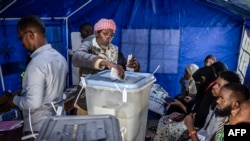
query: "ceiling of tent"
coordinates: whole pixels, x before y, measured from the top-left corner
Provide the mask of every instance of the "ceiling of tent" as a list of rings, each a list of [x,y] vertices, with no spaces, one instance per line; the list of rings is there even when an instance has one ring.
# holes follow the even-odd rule
[[[39,15],[41,17],[66,17],[70,15],[73,12],[86,3],[91,0],[42,0],[1,0],[0,3],[0,17],[3,18],[16,18],[25,16],[31,14]]]
[[[41,17],[67,17],[79,8],[85,4],[89,3],[87,2],[93,3],[97,3],[111,1],[113,0],[59,0],[61,1],[55,0],[0,0],[0,18],[16,18],[25,16],[31,14],[35,14],[40,16]],[[250,0],[194,0],[202,4],[216,8],[228,13],[228,14],[232,14],[233,13],[245,19],[250,19]]]
[[[208,6],[211,6],[218,9],[223,10],[223,11],[228,13],[229,11],[245,19],[250,19],[250,0],[196,0],[199,2]]]

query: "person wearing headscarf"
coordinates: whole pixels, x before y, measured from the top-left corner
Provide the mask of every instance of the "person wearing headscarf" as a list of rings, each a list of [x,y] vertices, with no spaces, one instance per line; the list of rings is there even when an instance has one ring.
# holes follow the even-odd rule
[[[198,65],[194,64],[190,64],[186,66],[183,77],[181,79],[182,90],[181,94],[177,95],[171,104],[171,105],[168,109],[166,113],[166,114],[170,114],[173,112],[187,113],[192,106],[195,99],[196,93],[197,95],[197,91],[196,87],[195,82],[192,76],[199,68]],[[187,81],[186,83],[184,82]]]
[[[112,40],[115,34],[116,28],[116,23],[111,19],[106,19],[102,18],[94,25],[94,29],[95,39],[94,37],[92,41],[87,41],[83,42],[80,48],[75,51],[74,52],[72,58],[72,63],[75,67],[79,67],[81,76],[85,76],[91,74],[93,74],[99,71],[106,69],[111,69],[113,68],[117,70],[118,74],[118,75],[122,80],[124,77],[124,71],[126,67],[127,66],[134,69],[136,71],[140,70],[140,65],[134,57],[127,62],[125,58],[122,53],[119,53],[118,48],[117,46],[111,43]]]
[[[196,64],[189,64],[186,68],[185,70],[184,77],[188,82],[187,85],[187,89],[186,87],[188,94],[188,96],[192,97],[196,97],[195,96],[197,92],[197,91],[196,87],[195,82],[192,76],[199,68]]]
[[[177,140],[181,135],[181,131],[185,131],[186,128],[184,124],[183,120],[185,116],[190,110],[192,108],[197,91],[196,87],[195,82],[192,76],[199,68],[198,65],[194,64],[188,64],[185,68],[184,74],[182,78],[181,77],[181,82],[186,81],[187,81],[186,85],[184,86],[185,92],[184,92],[177,96],[175,98],[168,109],[165,115],[160,118],[156,129],[156,135],[154,138],[155,141],[173,140]],[[181,84],[184,85],[184,84],[185,83]]]
[[[195,115],[194,126],[195,128],[199,129],[203,127],[206,121],[206,118],[209,112],[210,106],[215,97],[214,98],[212,94],[212,89],[215,83],[214,83],[218,76],[219,76],[220,72],[228,70],[227,65],[222,62],[218,61],[211,65],[212,66],[207,66],[200,68],[193,73],[192,77],[195,81],[197,92],[193,106],[188,110],[185,110],[187,114],[192,113]],[[184,123],[184,119],[182,114],[176,114],[176,112],[172,111],[172,112],[160,118],[159,122],[158,122],[156,134],[153,141],[173,140],[177,141],[184,140],[188,140],[188,133],[186,129],[187,129]],[[181,102],[176,100],[178,104],[178,105],[182,105],[182,107],[186,106]]]

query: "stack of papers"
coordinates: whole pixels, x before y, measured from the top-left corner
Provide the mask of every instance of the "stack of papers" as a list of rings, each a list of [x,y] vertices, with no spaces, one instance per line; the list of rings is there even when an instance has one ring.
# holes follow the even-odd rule
[[[4,121],[0,122],[0,131],[7,131],[15,129],[22,126],[23,120],[14,120],[10,121]]]

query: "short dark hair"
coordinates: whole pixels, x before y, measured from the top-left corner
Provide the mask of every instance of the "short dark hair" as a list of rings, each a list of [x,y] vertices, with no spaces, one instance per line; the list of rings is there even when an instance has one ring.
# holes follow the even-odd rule
[[[241,83],[241,78],[240,77],[236,72],[228,70],[229,71],[225,71],[219,72],[218,76],[219,75],[218,77],[222,78],[228,82],[231,83]]]
[[[84,29],[88,29],[88,30],[93,32],[94,28],[93,30],[93,25],[90,23],[84,23],[80,25],[79,31],[81,31],[81,29],[86,28]]]
[[[41,17],[39,17],[35,15],[31,15],[21,18],[21,20],[19,21],[17,26],[18,30],[24,31],[30,28],[34,29],[37,32],[45,36],[46,28],[43,22],[40,18]]]
[[[246,85],[238,83],[227,83],[229,84],[225,84],[222,88],[224,88],[232,91],[231,95],[229,96],[232,98],[234,98],[241,103],[244,101],[249,99],[250,95],[250,93],[248,87]]]

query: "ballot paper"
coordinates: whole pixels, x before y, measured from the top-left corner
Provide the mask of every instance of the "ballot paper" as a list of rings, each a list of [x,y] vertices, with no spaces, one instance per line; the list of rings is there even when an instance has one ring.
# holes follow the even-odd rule
[[[118,75],[118,70],[114,68],[111,68],[111,70],[110,74],[111,78],[120,80],[124,80]]]

